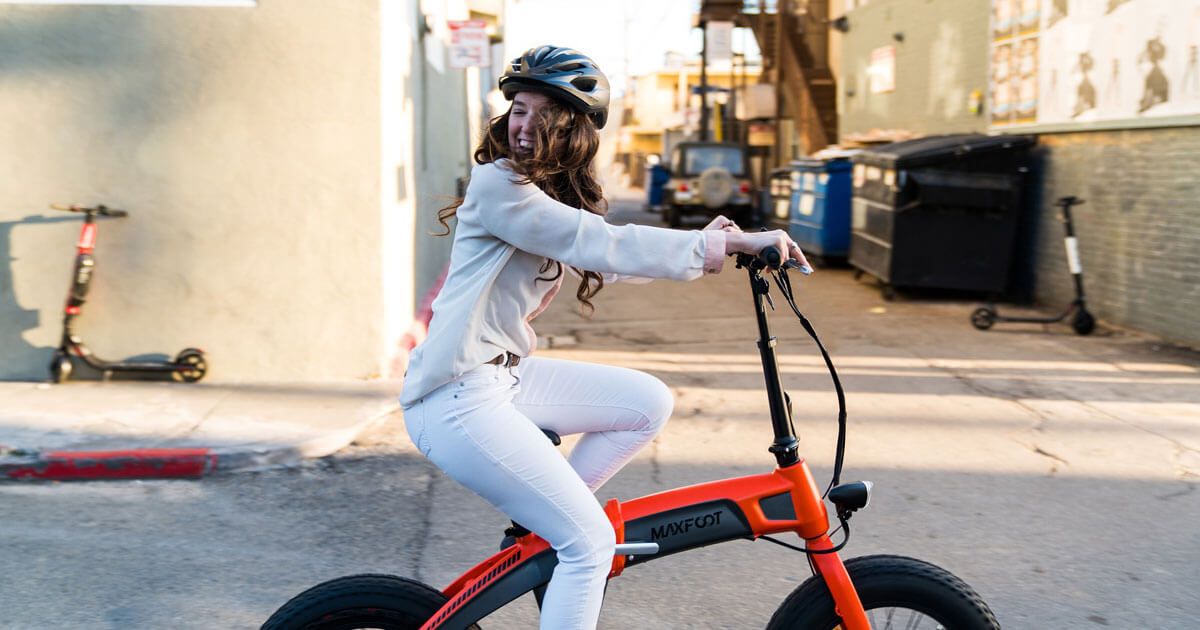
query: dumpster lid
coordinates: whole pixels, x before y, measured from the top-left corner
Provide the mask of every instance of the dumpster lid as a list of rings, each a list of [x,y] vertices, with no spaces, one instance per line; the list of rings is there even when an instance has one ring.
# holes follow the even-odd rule
[[[995,151],[1023,149],[1036,144],[1035,136],[1016,135],[952,134],[931,136],[889,144],[865,150],[855,158],[854,162],[909,168],[971,154],[975,155]]]

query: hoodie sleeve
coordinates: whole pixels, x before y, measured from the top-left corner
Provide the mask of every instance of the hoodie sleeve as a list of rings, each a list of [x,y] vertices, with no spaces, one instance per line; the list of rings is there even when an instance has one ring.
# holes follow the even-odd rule
[[[480,223],[489,233],[521,250],[585,270],[621,276],[691,280],[708,273],[719,273],[724,263],[725,233],[718,231],[678,230],[636,225],[612,226],[598,215],[554,201],[534,185],[517,183],[518,176],[500,164],[492,163],[475,167],[467,193],[477,204]]]

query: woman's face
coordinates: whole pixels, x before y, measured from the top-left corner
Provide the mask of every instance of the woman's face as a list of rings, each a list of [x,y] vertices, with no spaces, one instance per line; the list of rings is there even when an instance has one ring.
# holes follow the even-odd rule
[[[533,124],[538,112],[550,103],[550,98],[545,95],[534,92],[519,92],[514,97],[508,120],[508,144],[516,156],[532,156],[535,139]]]

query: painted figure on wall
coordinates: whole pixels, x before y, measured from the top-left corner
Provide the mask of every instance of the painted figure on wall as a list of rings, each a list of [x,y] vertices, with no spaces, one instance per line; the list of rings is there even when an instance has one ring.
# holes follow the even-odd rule
[[[1076,68],[1081,76],[1080,82],[1077,88],[1076,100],[1073,110],[1072,117],[1077,117],[1085,112],[1095,108],[1096,104],[1096,90],[1088,75],[1095,65],[1090,52],[1085,52],[1080,53]]]
[[[1155,106],[1169,101],[1169,81],[1162,69],[1160,63],[1166,56],[1167,50],[1160,37],[1155,37],[1147,42],[1146,48],[1138,57],[1139,64],[1148,62],[1151,66],[1146,76],[1144,92],[1139,106],[1138,113],[1143,113]]]

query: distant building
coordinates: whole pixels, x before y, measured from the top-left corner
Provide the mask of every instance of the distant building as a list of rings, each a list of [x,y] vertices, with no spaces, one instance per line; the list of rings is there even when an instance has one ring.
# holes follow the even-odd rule
[[[625,98],[618,152],[618,160],[626,164],[632,185],[641,186],[646,155],[667,155],[673,144],[684,139],[697,139],[700,126],[700,66],[698,58],[683,62],[679,57],[668,57],[667,67],[632,79],[632,94]],[[709,67],[707,77],[710,93],[710,139],[720,141],[739,141],[744,134],[745,124],[737,119],[734,110],[737,98],[759,82],[762,67],[754,60],[743,67],[739,59],[723,69]]]

